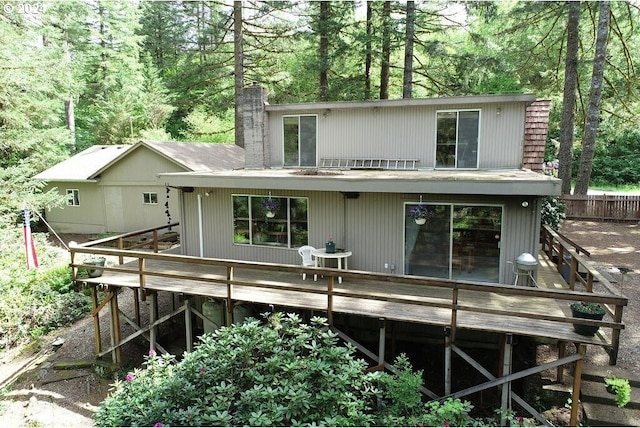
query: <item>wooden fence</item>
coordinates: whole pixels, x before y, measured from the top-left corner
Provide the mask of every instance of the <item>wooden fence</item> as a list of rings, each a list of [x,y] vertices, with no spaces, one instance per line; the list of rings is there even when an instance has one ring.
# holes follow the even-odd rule
[[[565,212],[568,219],[611,221],[640,221],[640,195],[604,195],[565,195],[561,196],[561,200],[565,202],[566,206]]]

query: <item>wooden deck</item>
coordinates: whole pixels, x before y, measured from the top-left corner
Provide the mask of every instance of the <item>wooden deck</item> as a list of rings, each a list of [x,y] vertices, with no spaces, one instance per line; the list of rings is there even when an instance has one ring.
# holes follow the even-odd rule
[[[554,231],[544,226],[537,280],[539,288],[354,271],[193,257],[158,253],[159,231],[153,228],[152,252],[125,250],[125,238],[151,232],[143,230],[86,244],[71,246],[71,264],[76,282],[92,288],[96,352],[100,356],[110,353],[115,363],[121,362],[121,346],[142,335],[150,342],[150,348],[166,352],[157,341],[157,326],[184,312],[184,332],[187,351],[193,346],[192,317],[205,318],[193,305],[193,297],[201,296],[225,300],[227,313],[226,322],[231,323],[234,302],[249,302],[272,305],[281,310],[288,308],[310,309],[325,315],[331,329],[378,364],[373,369],[395,370],[385,359],[385,323],[380,321],[377,355],[333,326],[333,314],[338,313],[442,327],[444,342],[444,397],[424,388],[420,389],[432,398],[461,397],[501,386],[501,407],[506,411],[514,400],[544,425],[551,425],[538,411],[513,392],[510,382],[557,367],[557,381],[562,382],[565,365],[573,365],[573,383],[570,425],[576,426],[582,367],[587,344],[602,346],[609,352],[611,365],[616,363],[624,307],[629,303],[604,277],[590,267],[588,261]],[[456,345],[456,333],[459,329],[471,332],[493,332],[501,335],[499,376],[482,366]],[[529,336],[545,342],[557,342],[558,360],[513,373],[513,335]],[[487,381],[461,391],[452,390],[452,354],[457,355],[483,375]],[[604,306],[607,314],[602,322],[571,318],[569,304],[576,301],[596,302]],[[116,261],[104,268],[102,276],[95,278],[77,278],[78,268],[96,269],[79,261],[90,256],[104,256]],[[179,293],[185,297],[182,305],[163,315],[158,314],[157,292]],[[118,305],[118,291],[121,287],[134,289],[135,321],[122,312]],[[108,306],[110,310],[110,348],[102,349],[99,318],[101,310]],[[141,325],[138,297],[141,293],[151,299],[148,325]],[[600,326],[599,333],[592,337],[578,335],[573,328],[573,322]],[[121,339],[121,317],[134,329],[134,333]],[[576,354],[566,355],[568,342],[576,344]],[[558,271],[569,272],[568,285]],[[98,247],[115,243],[118,249]],[[559,265],[550,262],[551,256],[559,259]],[[599,294],[594,292],[594,283],[598,283]],[[584,287],[585,291],[575,291],[576,286]]]
[[[88,285],[106,284],[110,286],[143,289],[147,292],[160,291],[255,303],[270,304],[280,307],[302,308],[325,312],[331,320],[333,312],[446,327],[453,329],[462,329],[529,336],[546,340],[592,344],[612,348],[612,337],[624,327],[621,320],[622,308],[627,303],[624,297],[572,291],[562,288],[563,278],[551,269],[556,267],[542,256],[538,277],[540,288],[442,280],[432,278],[316,268],[214,259],[202,259],[193,257],[130,251],[123,254],[118,250],[88,248],[77,252],[129,257],[130,261],[122,265],[106,268],[101,277],[78,279]],[[572,301],[597,301],[613,308],[611,312],[620,315],[620,319],[580,322],[597,324],[610,333],[587,337],[574,332],[569,306]],[[336,279],[339,273],[344,278],[341,285]],[[306,281],[301,280],[303,271],[307,273]],[[317,282],[313,281],[314,274],[320,275]]]

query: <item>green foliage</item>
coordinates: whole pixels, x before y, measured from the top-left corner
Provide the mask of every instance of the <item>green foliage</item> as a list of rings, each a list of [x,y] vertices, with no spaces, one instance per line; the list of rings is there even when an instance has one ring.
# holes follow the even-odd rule
[[[402,356],[396,360],[397,374],[363,373],[367,363],[354,357],[355,348],[338,344],[337,335],[328,330],[325,319],[313,318],[309,324],[303,324],[297,315],[276,313],[267,316],[265,324],[251,318],[242,324],[222,328],[212,334],[204,335],[195,350],[178,362],[171,356],[156,356],[152,350],[145,367],[128,373],[124,379],[116,381],[112,394],[103,402],[95,415],[95,423],[100,426],[150,426],[156,424],[179,426],[223,425],[228,426],[289,426],[312,425],[347,426],[398,425],[473,425],[477,423],[468,414],[472,406],[457,399],[423,404],[418,389],[422,383],[422,372],[414,373],[406,357]]]
[[[631,399],[631,387],[628,379],[618,378],[614,376],[609,377],[605,378],[605,383],[607,387],[611,389],[616,396],[616,405],[621,408],[627,405]]]
[[[17,344],[30,338],[36,338],[62,326],[68,325],[83,317],[90,309],[90,301],[87,296],[74,290],[70,268],[66,266],[68,254],[47,246],[44,234],[33,233],[40,264],[38,269],[26,270],[21,228],[8,228],[3,231],[4,240],[0,243],[0,323],[0,350]]]
[[[551,227],[555,230],[559,230],[560,226],[566,217],[565,212],[566,206],[564,202],[557,197],[547,196],[542,200],[541,219],[542,225],[547,225]]]
[[[605,309],[600,305],[596,303],[586,302],[575,302],[570,305],[571,309],[581,313],[590,314],[605,315]]]

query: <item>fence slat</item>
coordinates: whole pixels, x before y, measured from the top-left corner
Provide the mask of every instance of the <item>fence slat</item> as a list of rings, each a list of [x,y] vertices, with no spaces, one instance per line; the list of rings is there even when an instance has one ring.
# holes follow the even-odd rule
[[[588,220],[613,221],[640,221],[640,195],[604,195],[562,195],[561,199],[566,205],[565,213],[567,219]]]

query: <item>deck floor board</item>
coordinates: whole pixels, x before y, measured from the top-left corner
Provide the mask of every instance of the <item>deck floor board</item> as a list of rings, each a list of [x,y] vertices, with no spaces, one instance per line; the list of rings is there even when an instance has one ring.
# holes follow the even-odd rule
[[[389,281],[378,281],[344,278],[342,285],[334,281],[333,312],[440,326],[451,325],[451,310],[446,306],[451,304],[453,291],[449,288],[394,283]],[[461,289],[458,296],[458,306],[485,309],[489,311],[506,311],[510,315],[457,310],[456,328],[490,332],[505,333],[606,346],[607,342],[601,336],[589,337],[576,334],[571,324],[518,316],[524,313],[555,317],[570,317],[567,302],[563,300],[556,301],[550,304],[550,299],[527,296],[507,296],[496,293]],[[232,288],[232,300],[268,304],[282,307],[305,308],[320,311],[327,311],[327,279],[322,277],[315,281],[309,272],[305,281],[300,274],[272,270],[267,272],[258,270],[234,268],[233,280],[253,286],[234,284]],[[221,266],[187,265],[176,262],[146,260],[146,270],[158,272],[160,276],[145,275],[145,289],[222,299],[227,297],[227,269]],[[105,271],[101,277],[83,279],[86,283],[112,285],[118,287],[139,288],[138,263],[134,261],[116,267],[121,271]],[[538,278],[544,278],[540,287],[557,288],[561,280],[554,276],[550,266],[541,268],[549,270]],[[384,301],[398,296],[407,302]],[[297,287],[295,291],[283,289],[286,287]],[[340,296],[348,292],[351,296]]]

